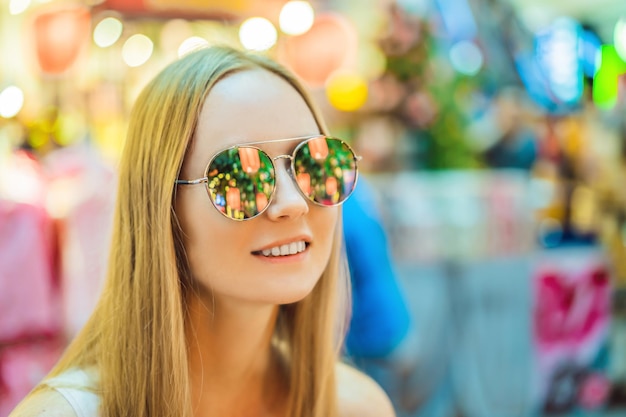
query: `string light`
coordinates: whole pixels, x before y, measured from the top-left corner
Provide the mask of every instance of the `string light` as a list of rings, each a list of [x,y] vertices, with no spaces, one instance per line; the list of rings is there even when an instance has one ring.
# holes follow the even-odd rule
[[[9,118],[13,117],[19,113],[23,106],[24,102],[24,95],[21,89],[15,86],[9,86],[3,90],[0,94],[0,117]]]
[[[239,34],[239,38],[242,45],[248,50],[261,51],[267,50],[274,46],[277,40],[277,31],[270,21],[261,17],[253,17],[244,21],[240,27]]]
[[[153,42],[146,36],[142,34],[136,34],[127,39],[122,49],[122,58],[127,65],[131,67],[137,67],[143,64],[151,57],[153,50]]]
[[[94,43],[98,46],[104,48],[115,44],[122,34],[123,28],[123,24],[119,19],[112,17],[107,17],[99,22],[94,29],[93,36]]]
[[[289,1],[282,7],[279,17],[279,24],[281,31],[289,35],[299,35],[305,33],[312,27],[315,17],[313,8],[309,2],[305,1]]]

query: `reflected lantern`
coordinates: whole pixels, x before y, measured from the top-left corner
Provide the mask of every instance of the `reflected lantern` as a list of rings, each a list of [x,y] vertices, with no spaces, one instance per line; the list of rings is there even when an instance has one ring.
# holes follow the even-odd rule
[[[302,173],[297,174],[297,182],[299,186],[299,187],[306,195],[310,195],[311,193],[311,183],[310,174],[302,172]]]
[[[324,136],[319,138],[313,139],[308,142],[309,149],[311,155],[315,160],[320,161],[325,160],[329,153],[328,145]]]
[[[257,173],[260,168],[260,159],[258,150],[253,148],[244,147],[240,147],[238,151],[243,171],[249,175]]]
[[[266,194],[262,192],[258,192],[255,197],[257,209],[258,213],[264,210],[268,204],[268,198]]]
[[[336,202],[335,195],[337,193],[338,187],[337,178],[333,177],[327,177],[325,183],[327,197],[328,196],[334,201],[332,202]]]
[[[241,199],[240,190],[235,187],[231,187],[227,189],[226,198],[227,203],[228,207],[232,209],[233,210],[241,210]]]

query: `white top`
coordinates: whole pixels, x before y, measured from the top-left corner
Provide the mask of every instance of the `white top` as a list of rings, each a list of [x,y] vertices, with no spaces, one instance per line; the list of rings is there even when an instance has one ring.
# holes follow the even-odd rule
[[[46,384],[57,391],[64,397],[74,410],[77,417],[99,417],[100,397],[96,394],[95,390],[97,383],[97,375],[91,372],[80,369],[72,369],[58,376],[45,381]]]

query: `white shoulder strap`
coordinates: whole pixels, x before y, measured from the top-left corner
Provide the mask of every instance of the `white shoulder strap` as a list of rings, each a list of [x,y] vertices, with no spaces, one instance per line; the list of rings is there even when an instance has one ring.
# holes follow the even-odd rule
[[[100,397],[94,392],[96,380],[93,374],[80,369],[73,369],[58,376],[45,381],[46,384],[61,394],[68,402],[72,407],[78,417],[99,417]]]

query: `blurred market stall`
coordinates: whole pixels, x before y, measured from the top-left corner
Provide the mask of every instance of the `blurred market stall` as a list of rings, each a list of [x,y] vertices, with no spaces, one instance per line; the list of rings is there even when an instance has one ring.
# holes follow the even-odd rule
[[[164,65],[191,50],[211,44],[227,44],[270,55],[294,70],[310,87],[334,134],[346,138],[363,157],[363,172],[376,191],[377,203],[415,323],[411,368],[395,369],[381,358],[377,379],[390,394],[400,416],[521,416],[603,412],[626,405],[626,119],[626,2],[619,0],[574,1],[504,0],[237,0],[0,0],[0,341],[0,417],[4,415],[50,367],[69,338],[79,330],[95,302],[105,271],[117,159],[124,142],[126,117],[138,91]]]

